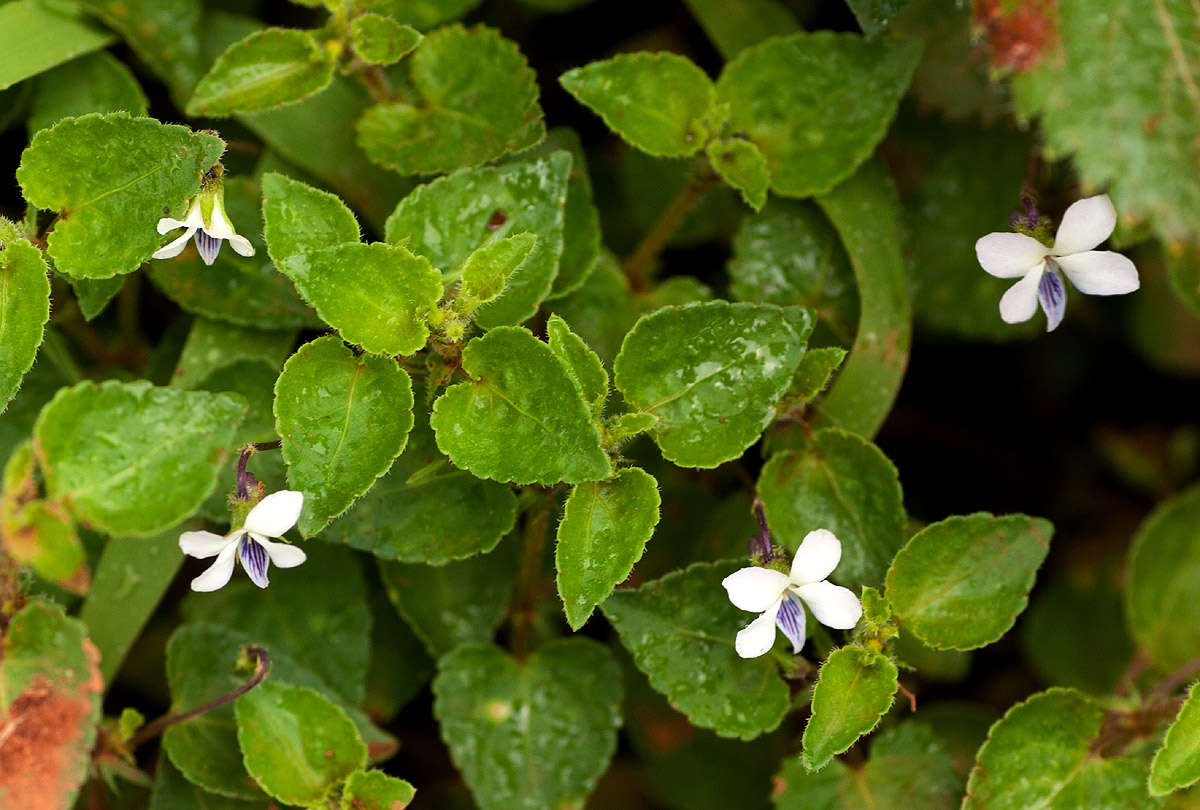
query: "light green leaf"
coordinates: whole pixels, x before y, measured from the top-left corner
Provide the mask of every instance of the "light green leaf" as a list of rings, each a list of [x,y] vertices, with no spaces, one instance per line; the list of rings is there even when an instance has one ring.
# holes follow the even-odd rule
[[[822,31],[773,38],[745,50],[727,64],[717,83],[718,100],[730,104],[732,128],[745,134],[766,156],[773,190],[784,196],[803,197],[826,193],[849,176],[869,157],[885,134],[920,56],[920,42],[904,39],[867,41],[855,35]]]
[[[51,129],[38,132],[24,153],[16,176],[26,200],[40,208],[55,211],[60,217],[49,236],[48,251],[59,271],[75,277],[104,278],[134,270],[161,245],[156,225],[166,207],[178,212],[199,187],[202,175],[220,156],[225,147],[221,139],[176,125],[163,125],[152,119],[131,117],[123,112],[105,115],[93,114],[62,121]]]
[[[506,154],[533,146],[546,135],[535,75],[516,45],[491,28],[450,25],[429,34],[406,63],[415,103],[396,101],[371,107],[358,123],[358,142],[373,161],[404,174],[433,174],[488,162]]]
[[[234,434],[245,412],[245,401],[228,395],[157,388],[147,382],[122,383],[110,380],[100,384],[85,382],[59,392],[42,410],[34,429],[35,445],[49,497],[62,503],[76,519],[113,535],[153,535],[193,514],[212,491]]]
[[[813,691],[812,714],[804,730],[802,762],[808,769],[816,771],[828,764],[834,755],[844,752],[860,737],[870,732],[890,707],[898,686],[898,669],[886,656],[857,646],[849,645],[833,651],[821,667],[818,681]]]
[[[1155,755],[1152,763],[1149,784],[1151,795],[1160,796],[1187,787],[1200,780],[1200,683],[1192,685],[1186,700],[1176,717],[1167,730],[1162,746]]]
[[[793,379],[789,395],[802,402],[811,401],[827,387],[834,373],[845,359],[847,352],[835,346],[808,350],[802,360]]]
[[[69,62],[42,75],[37,81],[27,125],[31,133],[51,126],[64,118],[92,113],[127,112],[135,116],[145,116],[148,106],[147,99],[132,71],[108,52],[99,52]]]
[[[303,510],[297,525],[302,535],[312,537],[371,488],[403,450],[413,422],[411,379],[392,359],[365,355],[357,357],[335,337],[325,336],[302,346],[287,362],[275,388],[276,429],[282,441],[282,454],[288,466],[288,484],[305,493]]]
[[[357,771],[346,780],[342,796],[342,802],[349,802],[349,806],[355,810],[403,810],[415,796],[416,790],[410,783],[387,775],[381,771]]]
[[[547,322],[548,343],[552,352],[560,359],[578,385],[590,407],[594,418],[598,419],[602,416],[605,402],[609,392],[609,380],[607,372],[599,358],[581,338],[571,331],[566,322],[559,315],[552,315]]]
[[[229,47],[217,60],[196,87],[187,106],[188,116],[225,117],[236,112],[249,112],[265,110],[300,101],[319,92],[331,82],[335,65],[331,52],[320,45],[310,32],[292,29],[269,28],[254,33]]]
[[[540,810],[544,808],[582,806],[616,749],[616,729],[620,724],[621,672],[608,649],[588,639],[567,639],[548,642],[520,663],[492,644],[464,646],[439,660],[439,673],[434,682],[434,711],[454,760],[482,810]]]
[[[263,233],[271,260],[279,267],[292,256],[344,244],[359,242],[359,226],[352,212],[337,196],[271,171],[261,178]]]
[[[601,116],[607,125],[630,144],[652,155],[670,157],[682,157],[694,154],[705,146],[711,135],[708,119],[715,103],[715,88],[711,80],[688,58],[667,52],[638,52],[620,54],[608,59],[570,70],[560,76],[559,81],[575,98]]]
[[[580,484],[573,488],[564,506],[563,518],[558,527],[556,552],[557,584],[569,625],[576,631],[585,624],[596,606],[604,602],[618,585],[627,578],[640,557],[658,522],[661,501],[655,479],[643,470],[632,467],[620,471],[610,480]]]
[[[509,278],[517,271],[534,250],[537,240],[536,233],[521,233],[489,242],[472,252],[463,263],[459,272],[461,283],[455,302],[456,309],[464,315],[471,315],[481,305],[493,300],[501,295]]]
[[[105,47],[114,41],[112,34],[86,21],[76,13],[70,13],[60,6],[49,7],[35,0],[4,3],[0,8],[0,52],[6,55],[0,67],[0,91],[82,55]]]
[[[593,422],[578,385],[551,348],[521,327],[498,327],[469,343],[462,353],[462,369],[472,379],[450,387],[435,401],[431,421],[439,448],[458,466],[469,470],[478,477],[517,483],[576,483],[607,478],[612,472],[610,461],[601,448],[599,432]]]
[[[1200,583],[1200,487],[1193,487],[1161,504],[1141,525],[1129,551],[1128,572],[1125,578],[1125,604],[1128,627],[1137,644],[1165,670],[1175,670],[1200,654],[1200,602],[1193,598]]]
[[[725,60],[731,60],[742,51],[767,39],[800,31],[800,26],[792,14],[780,0],[684,0],[686,4]]]
[[[503,294],[475,312],[476,322],[485,329],[501,325],[514,325],[530,317],[551,290],[563,249],[564,207],[571,162],[569,153],[557,152],[548,157],[505,164],[499,167],[463,170],[416,189],[398,205],[386,223],[387,242],[404,245],[415,254],[424,256],[445,273],[455,271],[485,240],[533,232],[538,238],[532,253],[508,280]]]
[[[356,0],[355,5],[363,9],[389,15],[400,22],[424,29],[428,29],[461,17],[477,6],[481,0]]]
[[[778,726],[790,706],[789,691],[770,655],[750,660],[739,658],[734,649],[734,637],[753,617],[731,605],[720,584],[722,579],[739,567],[736,563],[696,564],[634,589],[622,589],[612,593],[601,609],[617,630],[623,645],[632,653],[638,668],[648,676],[651,684],[696,726],[712,729],[722,736],[751,739]]]
[[[662,309],[643,317],[626,336],[614,365],[616,386],[634,409],[655,414],[659,418],[653,434],[665,457],[680,466],[709,468],[740,456],[761,434],[774,417],[774,406],[782,396],[804,352],[813,319],[809,310],[716,301]]]
[[[33,365],[49,319],[50,285],[46,263],[40,250],[24,239],[9,243],[0,250],[0,414],[4,411],[19,389],[23,377]]]
[[[516,541],[508,541],[491,552],[439,566],[380,561],[380,570],[389,598],[401,616],[433,657],[440,657],[465,644],[489,642],[505,616],[516,577],[519,561]]]
[[[994,516],[985,512],[966,516],[955,516],[931,525],[914,535],[895,557],[887,575],[886,594],[901,624],[934,649],[971,649],[995,642],[1008,630],[1025,607],[1039,567],[1048,552],[1053,526],[1047,521],[1022,515]]]
[[[392,18],[373,13],[369,13],[355,18],[351,23],[350,29],[352,46],[359,57],[368,64],[388,65],[393,64],[415,49],[423,39],[422,35],[413,27],[399,23]]]
[[[751,142],[737,138],[725,140],[713,140],[707,145],[706,152],[713,169],[731,186],[738,190],[747,204],[757,211],[761,210],[766,203],[770,177],[767,167],[766,159],[760,150]]]

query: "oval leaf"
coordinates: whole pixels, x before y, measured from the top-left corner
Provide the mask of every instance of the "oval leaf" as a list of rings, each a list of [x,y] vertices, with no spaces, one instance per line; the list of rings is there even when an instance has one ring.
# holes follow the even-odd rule
[[[323,248],[333,247],[347,242],[358,243],[360,238],[358,224],[353,213],[337,196],[276,173],[265,173],[261,179],[263,232],[271,260],[279,267],[291,256]]]
[[[856,646],[846,646],[833,651],[820,669],[819,679],[813,691],[812,714],[803,733],[803,763],[809,769],[815,771],[827,765],[834,756],[845,751],[860,737],[870,732],[890,707],[898,686],[898,669],[885,655]]]
[[[422,35],[413,27],[399,23],[393,19],[379,14],[368,13],[353,19],[350,26],[351,42],[356,54],[369,64],[388,65],[396,62],[415,49],[423,39]]]
[[[46,263],[40,251],[24,239],[9,243],[0,250],[0,414],[18,391],[22,379],[32,366],[43,338],[45,325],[49,319],[50,285]]]
[[[1200,779],[1200,682],[1192,686],[1184,704],[1168,729],[1162,746],[1155,755],[1152,763],[1149,784],[1151,795],[1160,796],[1191,785]]]
[[[225,50],[198,84],[187,106],[188,116],[225,117],[234,113],[264,110],[300,101],[324,89],[333,78],[334,62],[331,53],[319,44],[310,32],[292,29],[271,28],[255,32]]]

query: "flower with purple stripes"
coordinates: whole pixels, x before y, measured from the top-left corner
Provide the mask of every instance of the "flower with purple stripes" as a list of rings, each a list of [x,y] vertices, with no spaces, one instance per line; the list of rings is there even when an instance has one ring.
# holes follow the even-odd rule
[[[742,610],[761,614],[736,635],[735,646],[738,655],[744,658],[758,657],[769,651],[773,644],[777,626],[792,643],[793,653],[798,653],[805,642],[805,604],[819,623],[835,629],[849,629],[855,626],[863,613],[859,598],[850,590],[826,581],[841,559],[841,544],[829,530],[819,529],[807,534],[795,555],[789,573],[769,568],[745,567],[726,577],[722,582],[732,603]]]
[[[206,571],[191,582],[192,590],[205,592],[217,590],[228,583],[238,558],[253,583],[262,589],[269,585],[268,572],[270,562],[283,569],[301,565],[307,557],[301,548],[283,542],[272,542],[269,538],[279,538],[295,525],[303,506],[303,493],[296,491],[284,490],[267,495],[249,511],[242,526],[223,537],[207,531],[184,532],[179,539],[180,548],[186,555],[202,559],[216,557],[215,561]]]
[[[183,220],[166,217],[160,219],[157,225],[158,234],[164,234],[178,228],[185,228],[184,233],[152,254],[153,258],[160,259],[173,258],[183,251],[189,238],[194,237],[199,254],[205,264],[211,266],[218,255],[222,241],[227,240],[235,252],[245,257],[255,256],[255,249],[248,239],[236,233],[225,211],[223,196],[223,186],[218,179],[206,184],[191,202]]]

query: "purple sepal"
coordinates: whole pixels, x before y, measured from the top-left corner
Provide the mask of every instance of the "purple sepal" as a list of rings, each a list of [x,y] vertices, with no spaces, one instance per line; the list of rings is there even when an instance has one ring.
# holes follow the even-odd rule
[[[239,544],[239,555],[244,569],[253,583],[260,588],[266,588],[269,583],[268,576],[269,558],[264,547],[247,535],[243,535]]]
[[[1047,332],[1053,331],[1062,321],[1065,313],[1066,293],[1061,274],[1055,267],[1051,265],[1043,274],[1039,282],[1037,295],[1041,307],[1047,318]]]
[[[776,618],[777,626],[791,642],[793,646],[793,654],[798,654],[803,646],[806,638],[806,615],[800,600],[789,591],[784,594],[781,606]]]
[[[206,265],[211,266],[215,260],[219,252],[221,244],[221,240],[211,236],[202,229],[196,231],[194,239],[200,256]]]

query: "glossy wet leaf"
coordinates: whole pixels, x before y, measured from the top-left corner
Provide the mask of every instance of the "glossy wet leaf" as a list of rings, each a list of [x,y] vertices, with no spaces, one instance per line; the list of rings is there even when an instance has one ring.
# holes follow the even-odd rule
[[[469,343],[462,353],[462,368],[471,380],[451,386],[435,401],[431,421],[439,447],[457,465],[480,477],[516,483],[576,483],[606,478],[611,472],[611,463],[601,448],[600,435],[592,420],[582,393],[564,363],[545,344],[520,327],[498,327]]]
[[[898,686],[898,669],[885,655],[849,644],[832,652],[821,668],[812,699],[812,714],[804,730],[802,761],[809,770],[819,770],[829,763],[833,756],[846,750],[860,737],[870,732],[890,707]]]
[[[534,74],[516,45],[493,29],[482,26],[468,28],[453,24],[429,33],[405,65],[414,93],[413,103],[398,100],[370,107],[358,124],[358,142],[373,161],[404,174],[435,174],[491,161],[505,154],[533,146],[546,134]]]
[[[608,374],[599,358],[583,340],[571,330],[567,323],[560,316],[552,315],[547,322],[548,343],[553,353],[563,362],[571,376],[578,384],[595,417],[599,418],[602,414],[609,391],[609,379]]]
[[[985,512],[966,516],[955,516],[931,525],[914,535],[895,557],[887,575],[886,594],[903,626],[935,649],[970,649],[990,644],[1007,632],[1025,607],[1038,570],[1048,551],[1053,526],[1045,520],[1018,515],[994,516]]]
[[[724,181],[739,191],[746,202],[756,211],[760,211],[766,202],[770,178],[765,157],[753,143],[740,139],[710,141],[706,151],[711,165]]]
[[[388,775],[378,770],[354,772],[346,781],[341,799],[357,810],[403,810],[413,798],[416,792],[415,788],[408,782]]]
[[[659,518],[660,497],[655,479],[643,470],[631,467],[623,470],[607,481],[590,482],[574,486],[564,506],[563,517],[557,529],[556,561],[558,589],[570,627],[576,631],[585,624],[596,606],[604,602],[616,586],[626,579],[641,556]]]
[[[564,212],[563,252],[549,298],[557,299],[577,289],[584,283],[598,263],[601,249],[601,237],[599,215],[593,197],[593,187],[585,154],[578,135],[575,131],[566,127],[557,127],[548,131],[546,138],[529,152],[530,155],[544,156],[560,150],[570,152],[572,160]]]
[[[365,14],[354,19],[351,23],[351,41],[355,52],[366,62],[371,64],[388,65],[398,61],[417,47],[422,39],[422,35],[411,26],[398,23],[394,19],[378,14]]]
[[[463,170],[420,187],[402,201],[387,220],[387,242],[404,245],[415,254],[424,256],[445,274],[457,269],[484,241],[533,232],[538,238],[532,253],[508,279],[503,294],[476,311],[475,321],[484,328],[516,324],[530,317],[551,290],[563,249],[564,212],[571,161],[567,153],[557,152],[548,157],[509,163],[499,167]]]
[[[104,278],[133,271],[160,246],[161,239],[155,227],[165,208],[181,215],[186,202],[199,189],[202,174],[220,157],[225,145],[219,138],[146,118],[133,118],[124,113],[87,115],[62,121],[52,128],[37,133],[24,153],[16,176],[25,197],[31,204],[61,215],[48,238],[47,249],[58,270],[75,277]]]
[[[297,527],[305,538],[316,534],[371,488],[403,450],[413,422],[413,400],[411,380],[392,358],[355,354],[336,338],[328,335],[304,345],[286,363],[275,388],[276,429],[283,443],[282,452],[288,467],[288,485],[305,493],[303,509]]]
[[[0,13],[0,51],[7,55],[0,73],[0,91],[84,54],[104,48],[115,40],[112,34],[68,9],[48,7],[27,1],[6,3]]]
[[[123,383],[112,380],[100,383],[85,382],[59,392],[42,410],[34,430],[38,459],[45,476],[48,497],[63,504],[78,521],[116,535],[151,535],[193,514],[215,486],[218,470],[225,462],[232,437],[246,410],[240,397],[155,387],[146,381]]]
[[[17,240],[0,249],[0,414],[20,389],[22,379],[32,366],[43,338],[45,325],[49,319],[50,287],[47,267],[40,250],[25,240]]]
[[[822,31],[773,38],[746,49],[727,65],[717,83],[718,100],[731,105],[731,126],[745,134],[765,155],[774,191],[784,196],[803,197],[825,193],[852,174],[870,155],[885,134],[919,58],[921,48],[917,41],[903,39],[866,41],[855,35]]]
[[[277,173],[269,172],[261,178],[263,233],[271,260],[278,266],[293,256],[324,248],[359,242],[359,227],[353,213],[337,196]]]
[[[78,116],[93,112],[102,113],[124,111],[136,116],[145,115],[148,104],[146,97],[132,71],[108,52],[101,52],[73,60],[41,75],[38,79],[27,124],[29,131],[34,132],[51,126],[64,118]]]
[[[190,116],[220,117],[234,113],[264,110],[300,101],[322,90],[333,78],[334,58],[309,32],[293,29],[268,28],[254,33],[229,47],[217,60],[196,87],[186,108]]]
[[[582,806],[616,749],[616,729],[620,725],[621,673],[610,651],[606,647],[584,638],[547,642],[521,663],[493,645],[469,645],[461,648],[439,660],[439,672],[434,682],[434,712],[455,763],[482,810],[540,810],[547,807]]]
[[[1151,768],[1149,787],[1152,795],[1159,796],[1187,787],[1200,780],[1200,695],[1200,684],[1193,684],[1180,711],[1168,728],[1162,746],[1155,755]]]
[[[661,309],[642,318],[627,335],[614,365],[615,384],[632,408],[658,416],[653,435],[665,457],[681,466],[711,468],[741,455],[772,421],[775,403],[781,398],[803,354],[813,322],[809,310],[716,301]]]
[[[741,566],[735,563],[698,563],[637,588],[616,590],[601,607],[605,616],[615,627],[622,643],[633,656],[638,668],[648,676],[651,684],[696,726],[712,729],[722,736],[751,739],[777,727],[789,707],[788,689],[770,655],[750,660],[739,658],[734,649],[735,635],[755,617],[732,606],[720,584],[723,578]]]

